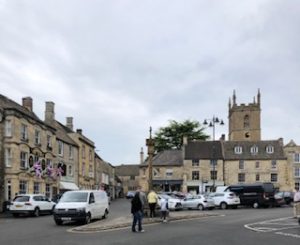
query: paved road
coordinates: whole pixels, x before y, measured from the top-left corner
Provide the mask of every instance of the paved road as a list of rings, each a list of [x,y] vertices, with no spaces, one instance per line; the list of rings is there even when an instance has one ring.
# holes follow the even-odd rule
[[[291,218],[292,210],[289,206],[284,208],[264,209],[253,209],[219,210],[213,211],[220,214],[220,216],[212,217],[207,217],[194,220],[179,221],[163,224],[163,223],[145,226],[146,233],[131,233],[128,228],[119,230],[91,233],[69,233],[68,229],[75,227],[75,223],[63,226],[56,226],[51,216],[44,216],[36,218],[29,217],[0,219],[0,244],[20,244],[24,245],[29,244],[33,245],[70,244],[74,245],[81,244],[135,244],[145,244],[143,245],[158,244],[186,245],[189,244],[207,244],[212,245],[219,244],[232,245],[241,244],[245,245],[262,244],[279,245],[288,244],[290,245],[299,244],[300,240],[300,228],[296,220]],[[111,209],[110,218],[114,218],[122,214],[129,212],[129,203],[126,199],[112,202]]]

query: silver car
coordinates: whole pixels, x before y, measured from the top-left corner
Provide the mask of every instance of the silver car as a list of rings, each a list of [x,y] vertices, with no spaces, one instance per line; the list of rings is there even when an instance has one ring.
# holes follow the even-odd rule
[[[182,204],[183,208],[188,209],[196,209],[200,210],[209,209],[214,209],[215,206],[214,201],[212,198],[206,195],[204,195],[200,194],[200,195],[193,196],[189,196],[185,198],[182,200]]]

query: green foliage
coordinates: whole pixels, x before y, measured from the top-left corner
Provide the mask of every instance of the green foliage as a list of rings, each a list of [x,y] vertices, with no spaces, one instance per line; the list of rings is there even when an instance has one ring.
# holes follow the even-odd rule
[[[204,127],[201,127],[200,123],[197,121],[186,120],[181,123],[174,120],[170,120],[168,126],[159,128],[159,130],[155,134],[154,138],[155,142],[155,151],[158,152],[169,149],[181,149],[183,142],[183,136],[185,136],[190,140],[205,140],[209,138],[209,136],[203,133]]]

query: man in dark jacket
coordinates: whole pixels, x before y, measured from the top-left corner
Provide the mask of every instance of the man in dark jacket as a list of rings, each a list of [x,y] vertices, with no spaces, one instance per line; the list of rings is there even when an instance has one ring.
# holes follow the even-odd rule
[[[136,232],[136,225],[138,222],[138,231],[140,232],[144,232],[144,230],[142,228],[143,208],[142,201],[141,203],[139,192],[136,192],[135,196],[134,197],[131,202],[131,212],[133,215],[132,232]]]

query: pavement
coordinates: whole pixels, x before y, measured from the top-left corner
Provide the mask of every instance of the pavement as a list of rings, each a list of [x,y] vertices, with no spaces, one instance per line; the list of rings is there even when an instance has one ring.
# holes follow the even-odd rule
[[[91,232],[97,232],[110,230],[126,228],[130,228],[132,223],[132,218],[131,214],[126,216],[122,216],[111,219],[104,219],[92,222],[92,223],[85,225],[72,228],[68,231],[75,232],[84,232],[82,233]],[[180,220],[197,219],[205,217],[214,216],[219,216],[220,214],[209,211],[194,211],[189,210],[185,211],[178,211],[170,212],[166,222],[172,222]],[[143,222],[143,226],[158,223],[162,223],[161,217],[152,218],[144,217]]]

